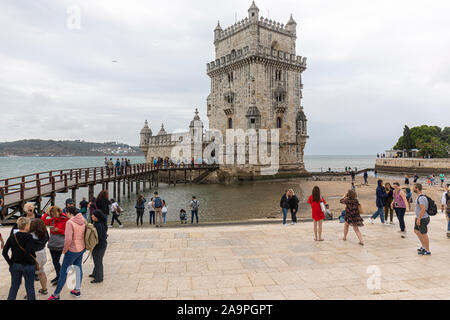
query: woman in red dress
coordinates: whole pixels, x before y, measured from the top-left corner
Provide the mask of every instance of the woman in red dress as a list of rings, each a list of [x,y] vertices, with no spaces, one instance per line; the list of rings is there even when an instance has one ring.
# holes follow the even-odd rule
[[[311,205],[312,211],[312,217],[314,221],[314,229],[315,241],[323,241],[322,234],[322,224],[325,217],[323,210],[322,212],[321,203],[326,204],[326,203],[321,194],[319,187],[315,186],[312,191],[312,196],[311,194],[307,202]]]

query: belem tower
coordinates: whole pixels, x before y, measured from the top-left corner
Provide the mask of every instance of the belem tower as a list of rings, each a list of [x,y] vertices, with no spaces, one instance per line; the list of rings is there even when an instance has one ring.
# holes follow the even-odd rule
[[[307,121],[302,104],[302,73],[306,68],[306,57],[296,56],[297,24],[291,15],[286,25],[260,16],[258,7],[253,2],[248,10],[248,17],[225,29],[221,27],[219,21],[214,31],[215,60],[206,65],[207,74],[210,78],[210,92],[206,104],[209,129],[205,131],[197,110],[187,132],[172,134],[167,133],[162,125],[157,135],[153,135],[147,121],[141,132],[140,147],[146,155],[147,163],[159,158],[173,158],[174,150],[181,143],[192,142],[196,135],[201,140],[200,147],[203,151],[212,139],[208,131],[215,130],[220,132],[224,138],[219,147],[212,152],[215,161],[220,154],[225,152],[227,132],[236,129],[259,131],[279,129],[278,154],[279,163],[277,172],[271,175],[272,179],[308,175],[303,163],[303,153],[307,138]],[[220,169],[212,174],[210,182],[218,182],[264,178],[261,174],[261,170],[267,164],[247,163],[220,163]],[[190,163],[191,157],[199,153],[193,142],[189,148],[191,152],[187,158]],[[248,139],[245,143],[246,156],[249,152]]]

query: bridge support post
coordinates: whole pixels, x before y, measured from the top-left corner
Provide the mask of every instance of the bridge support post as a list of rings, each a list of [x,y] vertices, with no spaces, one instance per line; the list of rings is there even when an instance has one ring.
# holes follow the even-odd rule
[[[120,190],[121,184],[120,177],[119,180],[117,182],[117,188],[118,188],[117,192],[118,190],[117,195],[117,201],[120,202],[121,188]]]
[[[51,196],[50,194],[50,202],[51,206],[55,206],[55,196],[56,196],[55,192],[52,192]]]
[[[88,198],[90,201],[93,197],[94,199],[94,185],[89,185],[88,188]]]
[[[77,200],[76,202],[76,189],[74,188],[70,190],[72,191],[72,196],[71,196],[75,204],[76,204]]]
[[[139,177],[136,177],[136,195],[138,195],[140,191],[140,184]]]
[[[131,190],[132,184],[130,178],[128,178],[128,182],[127,185],[128,191],[127,189],[128,193],[128,199],[132,198],[131,197]]]
[[[117,182],[115,179],[113,182],[113,197],[114,199],[118,198],[115,196],[117,195],[116,192],[116,186]]]
[[[143,187],[143,192],[145,192],[146,186],[146,182],[145,178],[142,179]]]

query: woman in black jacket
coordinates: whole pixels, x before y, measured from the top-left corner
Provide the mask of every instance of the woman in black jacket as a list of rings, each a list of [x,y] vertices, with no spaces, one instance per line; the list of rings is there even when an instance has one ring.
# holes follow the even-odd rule
[[[289,204],[291,215],[292,220],[292,224],[296,224],[297,223],[297,219],[296,215],[298,210],[299,200],[297,196],[295,194],[293,190],[294,189],[289,189]]]
[[[9,270],[11,274],[11,287],[9,291],[8,300],[15,300],[23,277],[25,280],[25,286],[28,300],[35,300],[34,277],[36,268],[34,247],[32,235],[28,233],[30,225],[30,219],[21,216],[17,221],[18,231],[13,233],[7,240],[2,253],[9,266]],[[9,250],[13,251],[11,257],[8,254]]]
[[[107,221],[102,211],[100,210],[95,210],[93,213],[92,219],[94,222],[94,227],[96,228],[98,235],[98,243],[92,251],[92,255],[94,263],[94,268],[92,274],[88,276],[94,278],[90,283],[99,283],[103,281],[103,259],[107,246]]]
[[[280,206],[283,216],[283,225],[287,225],[286,224],[287,213],[290,208],[289,199],[289,191],[286,191],[285,194],[282,195],[280,202]]]
[[[109,200],[109,195],[107,190],[102,190],[98,195],[96,199],[96,207],[97,209],[102,211],[105,217],[107,223],[110,210],[110,207],[111,203]]]

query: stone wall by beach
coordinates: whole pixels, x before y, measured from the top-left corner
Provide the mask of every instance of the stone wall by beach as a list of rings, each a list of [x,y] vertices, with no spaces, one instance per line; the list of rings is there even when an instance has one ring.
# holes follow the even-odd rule
[[[438,174],[443,173],[450,174],[450,158],[436,159],[406,159],[399,158],[395,159],[376,159],[375,169],[381,172],[409,173],[421,173]]]

